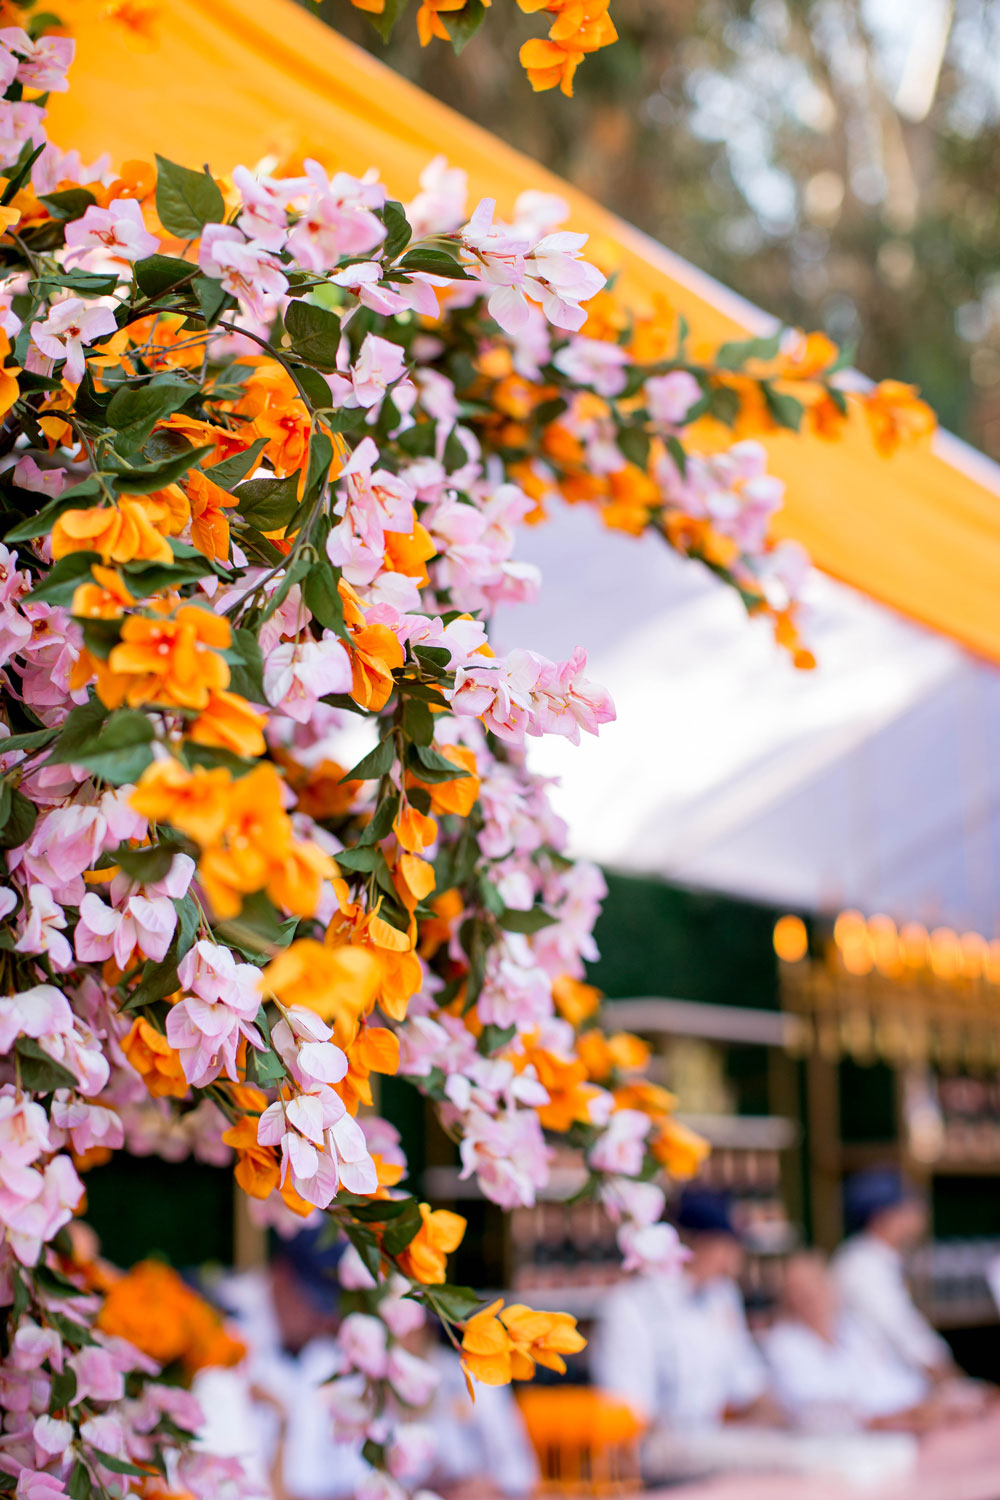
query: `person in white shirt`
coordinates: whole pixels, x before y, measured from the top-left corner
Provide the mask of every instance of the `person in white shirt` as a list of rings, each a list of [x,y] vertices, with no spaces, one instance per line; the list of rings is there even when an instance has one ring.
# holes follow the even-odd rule
[[[761,1346],[770,1371],[773,1394],[790,1423],[798,1429],[821,1434],[875,1428],[903,1430],[923,1429],[933,1417],[925,1404],[930,1384],[922,1374],[905,1368],[894,1356],[886,1361],[878,1340],[872,1340],[855,1318],[840,1307],[835,1286],[824,1257],[818,1252],[808,1251],[792,1256],[786,1264],[780,1311],[774,1324],[762,1337]]]
[[[860,1173],[848,1181],[845,1196],[846,1219],[853,1233],[832,1258],[832,1270],[841,1306],[860,1324],[879,1349],[883,1359],[935,1385],[957,1374],[948,1343],[933,1329],[915,1305],[905,1282],[904,1260],[926,1234],[928,1220],[925,1204],[898,1172],[887,1168]]]
[[[766,1395],[767,1370],[750,1334],[737,1281],[744,1255],[724,1196],[704,1189],[689,1189],[682,1197],[675,1221],[691,1253],[683,1271],[631,1277],[607,1296],[592,1344],[591,1371],[594,1384],[629,1404],[650,1431],[644,1451],[644,1467],[651,1477],[688,1470],[691,1440],[711,1439],[709,1446],[717,1446],[724,1423],[750,1419],[767,1420],[774,1414]],[[701,1441],[696,1468],[702,1466],[705,1443]]]

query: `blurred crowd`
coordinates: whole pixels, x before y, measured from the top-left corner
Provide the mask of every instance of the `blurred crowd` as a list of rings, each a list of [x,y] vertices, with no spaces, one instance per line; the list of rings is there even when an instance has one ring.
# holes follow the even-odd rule
[[[641,1476],[650,1486],[725,1470],[841,1473],[846,1479],[877,1479],[912,1464],[920,1434],[985,1413],[995,1400],[994,1388],[967,1378],[910,1297],[904,1273],[906,1259],[927,1232],[925,1205],[897,1173],[866,1172],[848,1184],[846,1211],[853,1231],[829,1262],[819,1251],[803,1250],[787,1260],[780,1303],[764,1328],[750,1331],[740,1287],[745,1251],[726,1196],[695,1186],[682,1195],[674,1218],[687,1255],[680,1272],[632,1276],[608,1292],[596,1323],[590,1350],[590,1379],[611,1399],[629,1406],[642,1433]],[[249,1457],[275,1500],[337,1500],[354,1494],[366,1470],[331,1394],[345,1303],[337,1272],[339,1249],[308,1229],[291,1241],[279,1241],[267,1267],[225,1277],[214,1289],[215,1298],[238,1329],[249,1354],[239,1367],[202,1369],[195,1388],[210,1419],[201,1441],[215,1452]],[[408,1451],[398,1456],[408,1479],[451,1500],[528,1496],[537,1486],[539,1469],[510,1387],[479,1387],[471,1403],[458,1355],[417,1318],[406,1346],[434,1370],[434,1388],[407,1431]]]

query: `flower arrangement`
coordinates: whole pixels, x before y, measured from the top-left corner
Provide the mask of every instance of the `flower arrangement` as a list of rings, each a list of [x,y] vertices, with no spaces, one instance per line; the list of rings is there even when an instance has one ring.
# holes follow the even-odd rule
[[[550,200],[527,194],[508,224],[485,201],[468,216],[461,174],[432,162],[412,203],[315,161],[222,179],[169,162],[86,165],[45,139],[45,94],[64,88],[74,46],[47,15],[6,5],[1,36],[0,308],[0,837],[7,877],[0,902],[0,1299],[5,1321],[0,1490],[26,1500],[115,1495],[233,1497],[254,1493],[240,1465],[190,1448],[198,1407],[174,1377],[240,1354],[208,1309],[166,1268],[147,1262],[120,1280],[78,1251],[84,1172],[117,1148],[230,1162],[260,1221],[288,1234],[318,1214],[350,1242],[339,1276],[353,1296],[330,1411],[371,1463],[368,1499],[395,1500],[413,1482],[406,1431],[433,1388],[433,1371],[401,1342],[429,1311],[444,1322],[473,1380],[525,1379],[583,1345],[572,1317],[492,1303],[446,1279],[465,1222],[406,1193],[405,1141],[374,1109],[374,1077],[399,1073],[434,1101],[469,1175],[502,1207],[531,1203],[546,1181],[554,1138],[578,1147],[631,1268],[676,1262],[660,1178],[695,1172],[705,1148],[672,1118],[672,1098],[643,1077],[644,1045],[602,1030],[584,971],[604,884],[598,869],[565,858],[566,833],[524,757],[527,737],[594,733],[615,714],[608,692],[588,680],[583,649],[556,663],[526,649],[496,657],[486,627],[496,606],[532,597],[539,579],[513,556],[518,525],[567,500],[596,506],[609,526],[659,536],[730,584],[807,666],[795,616],[803,557],[767,535],[781,492],[748,432],[775,425],[833,430],[865,401],[885,447],[924,416],[907,389],[849,398],[839,387],[837,350],[799,335],[727,346],[696,362],[675,319],[628,314]],[[701,452],[694,435],[709,418],[738,429],[734,446]]]

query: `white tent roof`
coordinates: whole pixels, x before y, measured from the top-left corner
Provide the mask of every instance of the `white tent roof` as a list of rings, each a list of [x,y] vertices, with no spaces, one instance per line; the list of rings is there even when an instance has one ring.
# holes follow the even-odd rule
[[[589,507],[565,508],[546,525],[522,533],[518,556],[542,566],[540,603],[501,613],[494,633],[499,649],[527,644],[559,660],[579,642],[590,652],[588,675],[607,686],[615,697],[619,720],[577,747],[552,738],[531,742],[531,763],[537,771],[561,777],[555,804],[570,825],[573,851],[615,868],[759,898],[789,908],[834,911],[849,904],[935,925],[943,922],[993,935],[1000,921],[1000,671],[972,660],[964,651],[822,576],[814,575],[806,598],[813,611],[808,634],[820,662],[817,672],[796,672],[761,622],[748,622],[735,595],[649,536],[638,541],[605,530]]]

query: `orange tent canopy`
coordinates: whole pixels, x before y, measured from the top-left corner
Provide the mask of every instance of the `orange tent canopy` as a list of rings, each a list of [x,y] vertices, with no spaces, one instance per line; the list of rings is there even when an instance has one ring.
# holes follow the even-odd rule
[[[311,153],[357,174],[374,165],[392,193],[404,199],[414,195],[420,170],[441,153],[469,174],[471,198],[495,196],[502,214],[527,187],[561,194],[571,205],[573,226],[613,245],[623,291],[640,303],[663,296],[688,319],[695,341],[713,341],[772,328],[770,319],[531,160],[423,93],[289,0],[167,0],[154,15],[150,40],[105,17],[96,0],[64,0],[62,10],[79,43],[69,94],[53,96],[50,109],[52,139],[91,158],[110,150],[114,164],[159,153],[188,165],[210,164],[217,173],[276,154]],[[783,534],[799,539],[824,571],[1000,663],[1000,470],[954,438],[939,433],[931,452],[922,446],[880,459],[860,422],[839,442],[781,434],[768,441],[773,469],[787,482],[787,501],[778,523]]]

